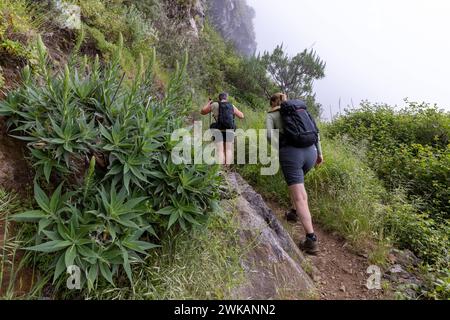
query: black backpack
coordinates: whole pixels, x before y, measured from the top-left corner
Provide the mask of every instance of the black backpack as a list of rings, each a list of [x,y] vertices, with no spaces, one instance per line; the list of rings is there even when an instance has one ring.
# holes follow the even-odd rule
[[[284,127],[283,141],[287,144],[295,147],[302,148],[310,147],[318,142],[318,138],[319,130],[314,120],[307,110],[307,107],[304,101],[298,100],[288,100],[290,101],[283,102],[281,106],[280,113]]]
[[[226,130],[230,129],[234,130],[236,129],[235,125],[234,116],[234,108],[232,104],[228,102],[219,102],[219,107],[217,123],[217,129],[222,130]]]

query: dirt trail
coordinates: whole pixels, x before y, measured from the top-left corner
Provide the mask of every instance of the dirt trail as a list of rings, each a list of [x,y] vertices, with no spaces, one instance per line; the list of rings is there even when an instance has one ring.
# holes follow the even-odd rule
[[[315,256],[308,256],[312,266],[315,266],[316,271],[313,278],[320,294],[320,299],[325,300],[368,300],[391,299],[390,293],[382,290],[370,290],[365,287],[369,275],[365,272],[370,264],[365,257],[352,251],[346,241],[337,235],[331,234],[316,224],[315,229],[317,235],[319,239],[320,253]],[[289,209],[281,207],[278,203],[271,201],[266,201],[268,205],[276,214],[297,244],[298,242],[306,236],[300,223],[288,223],[284,218],[284,213]],[[303,268],[308,269],[308,265]]]
[[[0,119],[0,188],[19,194],[21,198],[29,198],[32,191],[32,171],[25,160],[24,153],[24,144],[19,141],[8,136],[6,131],[6,127],[1,116]],[[19,295],[25,293],[28,289],[31,282],[29,270],[25,270],[16,276],[15,287],[15,292]],[[11,280],[10,273],[10,265],[4,260],[2,255],[0,262],[4,264],[0,268],[4,277],[0,286],[0,295],[5,293]],[[3,255],[3,250],[6,230],[2,216],[0,211],[0,251]],[[8,228],[9,232],[7,238],[11,237],[15,226],[11,223]],[[19,251],[15,257],[15,266],[19,264],[21,254]]]

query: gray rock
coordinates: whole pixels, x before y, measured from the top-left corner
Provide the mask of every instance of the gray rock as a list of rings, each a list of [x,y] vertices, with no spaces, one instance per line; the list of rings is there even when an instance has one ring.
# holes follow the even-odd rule
[[[412,266],[417,266],[421,260],[414,255],[414,253],[407,249],[405,250],[392,249],[390,253],[394,258],[395,262],[396,263],[401,265],[405,267]]]
[[[401,265],[397,264],[395,265],[393,265],[389,270],[389,271],[391,274],[394,273],[404,273],[405,271],[403,269]]]
[[[224,200],[223,207],[237,212],[240,226],[240,246],[249,249],[242,261],[246,281],[241,286],[233,290],[232,298],[237,299],[304,299],[314,297],[316,293],[313,281],[300,265],[306,260],[285,229],[281,225],[272,211],[265,203],[261,196],[256,193],[237,173],[230,173],[227,178],[230,188],[237,192],[237,198],[230,200]]]

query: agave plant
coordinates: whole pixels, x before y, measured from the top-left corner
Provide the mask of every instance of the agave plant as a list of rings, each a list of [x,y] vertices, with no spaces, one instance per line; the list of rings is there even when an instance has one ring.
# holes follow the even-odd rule
[[[86,56],[54,76],[44,44],[38,40],[39,65],[32,73],[29,67],[23,70],[23,86],[12,92],[0,104],[0,115],[8,116],[8,124],[11,135],[28,142],[31,161],[36,170],[34,191],[36,208],[16,215],[16,221],[36,223],[36,232],[27,250],[53,256],[54,282],[61,281],[65,269],[71,265],[77,265],[83,272],[83,282],[93,289],[99,276],[112,284],[123,270],[132,283],[131,264],[143,262],[148,251],[157,247],[158,236],[169,228],[181,228],[187,230],[193,225],[201,224],[217,205],[219,177],[215,168],[195,165],[181,166],[172,163],[170,157],[172,145],[170,138],[172,131],[181,127],[192,99],[185,89],[185,63],[178,67],[171,79],[164,99],[157,99],[153,89],[153,67],[155,56],[146,66],[142,57],[135,77],[128,78],[120,67],[120,46],[113,59],[102,66],[98,57],[91,63]]]

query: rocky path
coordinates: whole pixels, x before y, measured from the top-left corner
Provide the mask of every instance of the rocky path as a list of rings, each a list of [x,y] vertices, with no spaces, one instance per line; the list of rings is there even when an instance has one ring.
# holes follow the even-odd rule
[[[344,239],[335,234],[331,234],[325,231],[322,227],[316,225],[316,234],[318,235],[320,246],[320,253],[315,256],[306,256],[309,261],[314,281],[320,295],[319,299],[328,300],[360,300],[387,299],[391,298],[391,294],[386,290],[370,290],[365,287],[370,274],[367,274],[367,269],[370,264],[364,256],[353,251]],[[279,204],[272,201],[268,201],[268,205],[276,214],[276,215],[288,231],[296,243],[306,236],[300,223],[291,224],[285,221],[283,217],[288,208],[283,208]]]

